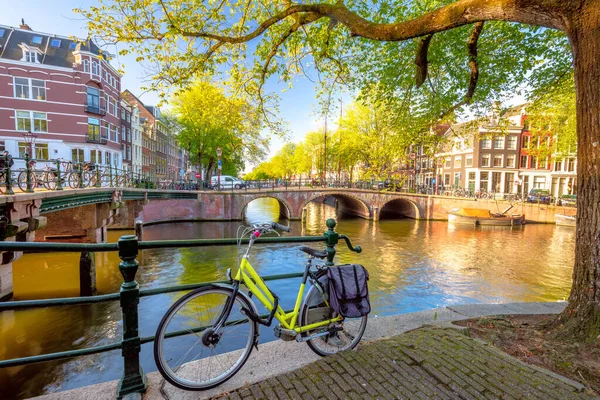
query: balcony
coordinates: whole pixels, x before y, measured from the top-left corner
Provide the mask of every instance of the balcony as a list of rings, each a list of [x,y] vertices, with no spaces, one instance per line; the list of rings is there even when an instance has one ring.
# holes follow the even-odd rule
[[[88,134],[86,138],[86,142],[90,143],[103,144],[107,144],[108,139],[100,134],[96,134],[90,133],[88,131]]]
[[[106,110],[96,105],[91,105],[86,102],[85,104],[84,102],[84,108],[85,112],[86,112],[102,116],[105,116],[106,114]]]

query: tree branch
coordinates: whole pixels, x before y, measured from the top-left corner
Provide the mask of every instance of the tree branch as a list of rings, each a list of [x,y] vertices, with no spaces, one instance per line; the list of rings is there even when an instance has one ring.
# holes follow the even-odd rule
[[[471,70],[469,85],[464,98],[444,112],[439,116],[438,120],[440,120],[452,113],[460,107],[471,103],[473,97],[476,89],[479,75],[479,71],[477,57],[478,50],[477,47],[478,40],[483,28],[483,22],[477,22],[474,26],[473,30],[469,38],[467,45],[469,53],[469,66]]]
[[[428,49],[433,35],[428,35],[423,37],[419,43],[416,54],[415,65],[416,63],[416,74],[415,72],[416,87],[419,88],[424,82],[427,76],[428,60]]]

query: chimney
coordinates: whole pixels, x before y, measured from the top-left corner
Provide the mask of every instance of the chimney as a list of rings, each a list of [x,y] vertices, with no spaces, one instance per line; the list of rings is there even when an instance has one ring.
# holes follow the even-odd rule
[[[21,20],[21,25],[19,27],[20,29],[32,31],[31,27],[29,25],[25,24],[25,22],[23,18]]]

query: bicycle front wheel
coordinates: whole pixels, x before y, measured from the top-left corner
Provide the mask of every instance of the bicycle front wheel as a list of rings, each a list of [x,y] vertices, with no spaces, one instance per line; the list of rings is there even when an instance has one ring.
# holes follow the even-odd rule
[[[341,351],[352,349],[360,342],[366,328],[367,320],[367,315],[360,318],[345,318],[341,321],[303,333],[304,337],[317,336],[306,342],[310,349],[320,356],[326,356],[335,354]],[[312,324],[325,320],[334,318],[337,314],[334,310],[330,308],[327,302],[328,298],[328,277],[324,274],[318,279],[321,286],[320,288],[315,285],[311,287],[306,296],[304,304],[301,310],[300,321],[301,326]]]
[[[157,367],[164,378],[176,387],[186,390],[204,390],[217,386],[232,377],[244,365],[250,354],[258,333],[258,324],[250,320],[240,311],[244,308],[256,312],[255,306],[244,296],[240,293],[235,297],[233,307],[222,329],[218,333],[213,330],[234,291],[231,287],[209,286],[193,291],[182,297],[172,305],[159,324],[154,345],[154,354]]]

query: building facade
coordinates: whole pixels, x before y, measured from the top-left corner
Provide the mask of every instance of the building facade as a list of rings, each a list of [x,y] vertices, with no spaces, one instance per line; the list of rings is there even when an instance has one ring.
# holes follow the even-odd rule
[[[77,162],[84,161],[121,167],[121,147],[119,135],[120,118],[119,114],[121,75],[110,64],[110,54],[102,52],[92,40],[76,40],[66,37],[34,31],[23,22],[19,28],[0,25],[0,148],[6,149],[14,156],[24,157],[29,151],[37,160],[62,159]],[[24,162],[17,159],[15,168],[24,168]]]
[[[122,160],[124,169],[131,171],[132,169],[132,117],[134,106],[130,105],[125,99],[121,101],[120,117],[121,125],[120,129],[122,148]]]

